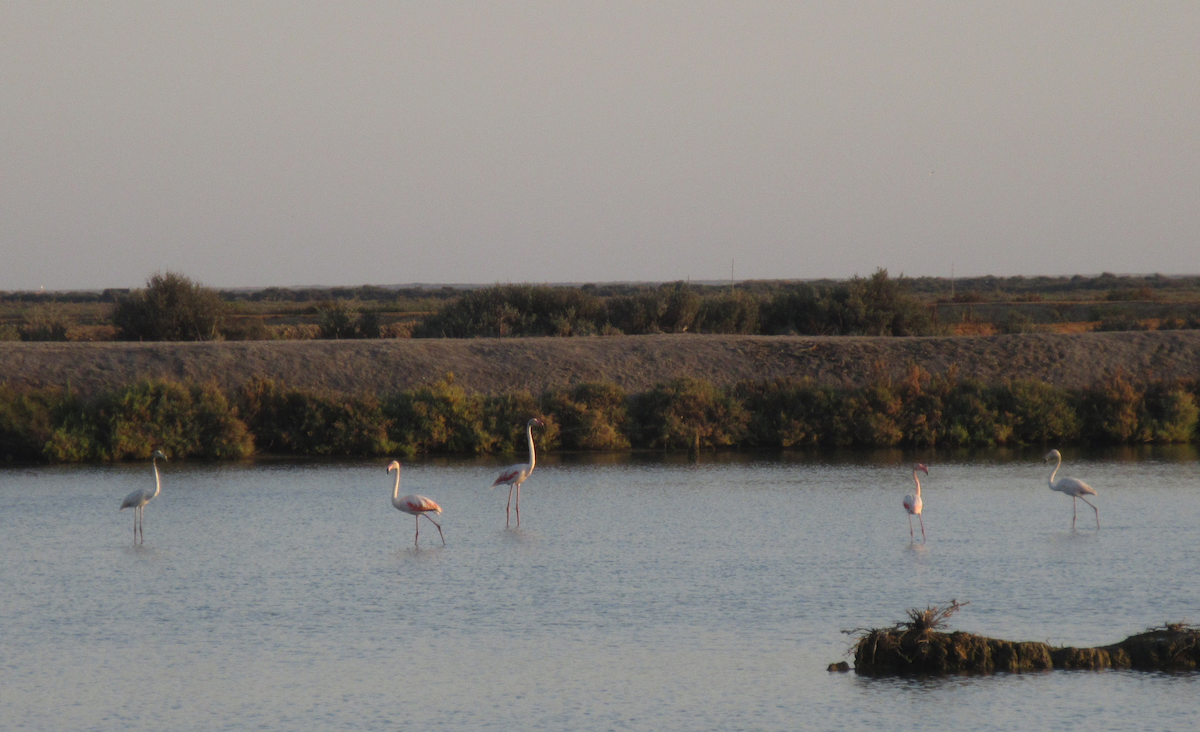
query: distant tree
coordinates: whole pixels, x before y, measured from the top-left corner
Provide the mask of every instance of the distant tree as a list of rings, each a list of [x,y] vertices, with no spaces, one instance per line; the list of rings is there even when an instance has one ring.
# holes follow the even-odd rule
[[[112,318],[119,340],[169,341],[200,341],[218,338],[229,307],[220,297],[216,290],[205,287],[178,273],[168,272],[151,276],[145,288],[117,296]]]
[[[352,339],[357,337],[357,333],[354,323],[355,309],[340,300],[332,300],[322,303],[317,309],[320,317],[319,328],[319,338],[326,339]]]

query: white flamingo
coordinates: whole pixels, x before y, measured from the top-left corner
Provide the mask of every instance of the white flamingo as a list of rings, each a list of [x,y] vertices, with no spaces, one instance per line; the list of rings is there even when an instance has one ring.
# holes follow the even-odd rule
[[[903,500],[903,506],[908,514],[908,519],[910,526],[910,539],[915,541],[915,537],[911,523],[911,516],[917,514],[922,532],[923,544],[926,540],[926,536],[923,524],[922,512],[923,508],[923,503],[921,495],[921,486],[917,472],[921,471],[928,475],[928,468],[923,464],[916,464],[913,469],[913,477],[916,484],[916,490],[915,494],[906,495]]]
[[[415,547],[419,548],[419,517],[424,516],[438,528],[444,546],[445,546],[444,535],[439,524],[427,514],[434,513],[441,515],[442,509],[436,502],[424,496],[416,495],[399,496],[400,476],[401,464],[397,461],[392,461],[386,469],[390,473],[394,468],[397,474],[392,496],[392,502],[395,508],[403,512],[415,516],[416,532],[414,543]]]
[[[156,461],[160,458],[167,461],[167,456],[160,450],[156,450],[152,456],[152,463],[154,471],[156,484],[153,492],[148,488],[139,489],[132,492],[125,497],[120,505],[119,511],[129,508],[134,508],[134,545],[138,544],[139,529],[142,537],[141,543],[144,543],[144,506],[160,493],[161,489],[160,476]]]
[[[1100,528],[1098,514],[1098,508],[1083,496],[1090,495],[1097,495],[1096,491],[1083,481],[1073,477],[1063,477],[1055,480],[1055,476],[1062,462],[1062,457],[1058,450],[1054,449],[1045,455],[1044,462],[1048,461],[1053,458],[1057,460],[1056,465],[1048,479],[1049,489],[1060,492],[1073,497],[1073,511],[1072,530],[1075,531],[1077,511],[1077,503],[1075,499],[1081,499],[1095,510],[1097,530]]]
[[[533,471],[535,466],[535,452],[534,441],[532,437],[532,427],[537,426],[544,426],[540,419],[534,418],[527,421],[527,438],[529,450],[529,462],[525,464],[516,464],[505,468],[491,486],[508,485],[510,489],[506,511],[506,528],[510,523],[510,508],[512,504],[514,486],[516,490],[516,511],[519,528],[520,522],[519,500],[520,496],[520,487]]]

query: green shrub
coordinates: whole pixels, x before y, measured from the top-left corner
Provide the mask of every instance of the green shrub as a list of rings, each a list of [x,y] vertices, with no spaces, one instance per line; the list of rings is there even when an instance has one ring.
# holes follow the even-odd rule
[[[491,337],[588,335],[596,333],[603,324],[605,317],[604,307],[599,298],[577,288],[515,285],[507,285],[470,291],[446,305],[434,315],[427,318],[413,331],[413,337],[457,338],[486,336]]]
[[[710,448],[738,444],[745,436],[749,417],[743,406],[729,395],[705,381],[691,378],[681,378],[665,384],[661,384],[638,396],[633,402],[637,441],[640,446],[664,449],[687,448]]]
[[[560,446],[566,449],[607,451],[628,449],[631,443],[625,432],[628,426],[627,394],[618,385],[604,382],[581,383],[572,389],[555,389],[548,392],[541,398],[542,411],[560,427],[559,436]]]
[[[1155,442],[1180,443],[1195,440],[1197,435],[1197,425],[1200,420],[1200,413],[1195,396],[1180,385],[1155,385],[1145,393],[1145,402],[1148,414],[1146,427]]]
[[[1084,390],[1080,397],[1080,410],[1084,427],[1083,436],[1090,440],[1103,443],[1122,444],[1133,442],[1149,442],[1153,435],[1144,416],[1144,395],[1125,379],[1123,375],[1117,374],[1089,389]]]
[[[996,389],[986,387],[978,381],[967,380],[954,383],[943,399],[943,442],[954,447],[988,447],[1006,444],[1013,439],[1013,419],[1011,414],[1002,413],[999,406],[999,396]]]
[[[735,392],[749,415],[746,440],[749,445],[767,447],[806,447],[838,444],[840,435],[835,435],[833,415],[841,412],[843,407],[839,395],[830,389],[816,387],[809,381],[780,380],[774,382],[740,384]]]
[[[7,386],[0,386],[0,460],[11,461],[37,462],[46,459],[46,446],[51,438],[63,412],[72,398],[59,390],[33,389],[18,392]]]
[[[999,394],[1000,411],[1012,416],[1013,438],[1022,444],[1070,443],[1080,436],[1080,422],[1067,391],[1039,381],[1024,380],[1013,382]]]
[[[266,452],[327,456],[369,456],[390,454],[396,447],[389,439],[389,422],[378,400],[368,395],[355,396],[333,392],[287,388],[267,379],[253,379],[244,386],[240,398],[241,409],[260,449]]]
[[[535,427],[534,435],[538,448],[548,451],[558,448],[559,426],[555,418],[544,413],[538,401],[529,392],[510,392],[505,394],[484,398],[482,411],[484,431],[495,439],[493,450],[497,452],[523,454],[527,451],[526,427],[529,419],[536,417],[543,422],[543,427]]]
[[[944,432],[943,418],[944,398],[949,386],[943,379],[933,379],[924,368],[915,365],[910,367],[906,377],[895,387],[894,392],[900,403],[899,414],[894,418],[901,432],[903,444],[921,447],[933,447],[942,439]]]
[[[827,310],[817,289],[811,285],[801,284],[788,287],[772,295],[761,308],[761,332],[768,335],[787,334],[798,334],[819,335],[830,334],[834,332],[829,321]]]
[[[607,315],[610,326],[626,334],[635,335],[665,332],[670,333],[679,333],[695,329],[696,321],[702,306],[702,298],[684,283],[677,282],[635,294],[612,297],[607,303]]]
[[[357,337],[357,330],[354,323],[355,310],[341,300],[331,300],[321,304],[315,308],[319,319],[318,328],[318,337],[322,339],[352,339]]]
[[[846,402],[853,424],[853,444],[866,447],[891,447],[900,444],[905,436],[899,423],[902,404],[890,382],[882,381],[853,391]]]
[[[118,296],[112,317],[118,340],[167,341],[198,341],[216,339],[230,307],[220,299],[216,291],[202,286],[179,274],[169,272],[164,275],[155,274],[148,280],[146,288]]]
[[[760,307],[758,299],[746,293],[739,291],[731,294],[724,294],[703,299],[696,317],[696,330],[705,333],[740,334],[758,333]]]
[[[389,436],[406,453],[448,452],[453,453],[490,453],[497,445],[497,437],[485,428],[483,417],[484,399],[477,395],[469,395],[454,382],[453,374],[448,374],[445,378],[429,386],[393,395],[385,401],[384,412],[390,421]]]
[[[45,458],[55,462],[68,462],[149,459],[154,450],[161,449],[171,457],[199,457],[219,460],[240,458],[253,454],[254,442],[246,427],[221,391],[213,385],[186,384],[165,380],[144,380],[99,397],[93,401],[66,400],[59,409],[55,425],[44,448]]]

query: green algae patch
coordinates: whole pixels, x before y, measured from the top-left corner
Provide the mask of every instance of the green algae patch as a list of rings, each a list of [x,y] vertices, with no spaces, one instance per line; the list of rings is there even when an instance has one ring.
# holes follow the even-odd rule
[[[1109,669],[1173,672],[1196,670],[1200,661],[1200,628],[1182,623],[1169,623],[1161,627],[1152,628],[1112,645],[1093,648],[1053,647],[1043,642],[1015,642],[958,631],[942,632],[946,619],[966,604],[953,601],[948,607],[931,606],[925,610],[909,610],[909,619],[890,627],[847,631],[857,637],[852,647],[856,673],[869,676],[1017,673],[1066,669],[1096,670]]]

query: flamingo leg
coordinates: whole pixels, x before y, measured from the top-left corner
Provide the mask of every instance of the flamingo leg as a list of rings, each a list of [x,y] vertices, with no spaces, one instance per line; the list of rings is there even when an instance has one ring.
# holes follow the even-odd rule
[[[915,537],[913,532],[913,528],[911,524],[911,512],[908,516],[908,520],[910,527],[910,541],[915,541]]]
[[[437,527],[444,546],[445,546],[444,535],[441,528],[440,524],[432,519],[428,514],[422,514],[429,520]]]
[[[414,514],[414,518],[416,527],[416,531],[414,539],[414,544],[415,548],[419,548],[419,518],[420,514]]]
[[[924,544],[926,541],[926,537],[925,530],[923,526],[923,519],[920,513],[918,516],[922,532],[923,542]],[[910,523],[911,525],[911,520]]]
[[[508,498],[508,503],[506,503],[506,529],[510,524],[510,511],[512,500],[513,494],[513,490],[514,486],[510,483],[510,490]]]
[[[1090,503],[1091,502],[1081,496],[1078,497],[1094,509],[1095,513],[1097,528],[1098,529],[1100,528],[1098,514],[1098,509],[1095,505]]]
[[[1073,496],[1073,513],[1072,530],[1074,531],[1076,527],[1077,503],[1077,496]]]
[[[520,494],[521,484],[517,482],[516,487],[516,501],[515,508],[517,519],[517,526],[519,529],[520,523],[520,509],[519,505],[520,501]]]

